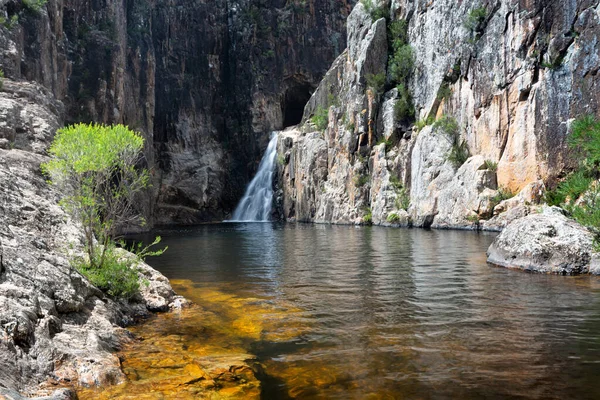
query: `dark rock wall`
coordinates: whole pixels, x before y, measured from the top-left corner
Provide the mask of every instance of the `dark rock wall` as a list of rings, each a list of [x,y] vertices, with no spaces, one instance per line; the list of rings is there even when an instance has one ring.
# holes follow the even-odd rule
[[[20,20],[13,26],[0,24],[0,65],[9,79],[35,81],[50,89],[56,98],[65,104],[64,123],[83,122],[125,123],[143,132],[147,139],[146,158],[155,178],[152,192],[141,202],[150,222],[159,224],[190,223],[224,218],[235,205],[255,171],[271,131],[298,122],[301,109],[334,59],[345,47],[345,20],[355,0],[318,1],[314,0],[50,0],[39,10],[28,9],[18,0],[0,0],[0,14],[8,21],[16,14]]]

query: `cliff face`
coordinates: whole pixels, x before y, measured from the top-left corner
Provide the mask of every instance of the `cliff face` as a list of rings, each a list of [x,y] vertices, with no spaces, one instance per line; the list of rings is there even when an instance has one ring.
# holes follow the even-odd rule
[[[287,160],[280,169],[282,213],[287,217],[305,221],[355,223],[370,215],[374,223],[412,224],[417,226],[502,228],[507,220],[529,212],[529,205],[538,202],[544,187],[551,186],[571,167],[566,142],[571,121],[582,114],[599,114],[600,24],[599,1],[459,1],[432,2],[380,1],[381,7],[390,9],[391,19],[374,21],[361,3],[357,5],[348,19],[348,49],[333,65],[306,107],[304,125],[281,136],[280,151]],[[390,66],[386,63],[389,50],[391,21],[406,20],[408,41],[413,50],[414,63],[406,83],[416,111],[414,118],[398,118],[394,110],[402,95],[390,82]],[[320,132],[308,118],[318,113],[320,106],[328,109],[329,125]],[[387,74],[387,82],[381,95],[367,84],[369,74]],[[457,146],[468,149],[468,159],[463,163],[452,163],[451,151]]]
[[[155,174],[153,193],[140,201],[150,221],[159,224],[196,222],[223,218],[234,206],[255,170],[271,130],[298,123],[305,103],[334,58],[345,46],[345,20],[354,1],[340,0],[329,1],[187,0],[96,0],[92,1],[50,0],[40,8],[27,7],[19,0],[0,0],[0,64],[8,79],[34,81],[47,88],[64,107],[59,116],[60,123],[84,122],[125,123],[143,132],[146,138],[146,160]],[[18,147],[22,133],[14,130],[1,135]]]

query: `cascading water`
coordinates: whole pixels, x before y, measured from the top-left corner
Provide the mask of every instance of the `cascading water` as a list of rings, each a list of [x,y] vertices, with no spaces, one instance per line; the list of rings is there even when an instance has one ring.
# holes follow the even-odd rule
[[[273,195],[273,176],[275,172],[276,147],[277,143],[277,135],[274,131],[271,138],[266,151],[261,161],[256,175],[250,183],[242,199],[234,211],[231,222],[263,222],[268,221],[272,209]]]

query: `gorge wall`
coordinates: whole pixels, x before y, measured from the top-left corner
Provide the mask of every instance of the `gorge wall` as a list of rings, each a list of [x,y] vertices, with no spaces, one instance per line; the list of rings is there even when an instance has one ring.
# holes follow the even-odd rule
[[[303,124],[282,133],[279,145],[280,165],[278,207],[286,218],[301,221],[392,224],[421,226],[501,229],[510,220],[534,211],[545,189],[552,186],[573,166],[566,143],[570,123],[577,117],[599,113],[600,25],[600,6],[598,1],[572,0],[557,2],[544,0],[462,1],[443,0],[433,1],[378,1],[373,9],[389,10],[389,20],[372,18],[373,11],[358,3],[348,18],[348,48],[336,60],[306,107]],[[413,58],[404,87],[395,87],[390,59],[394,52],[390,28],[395,21],[405,21],[407,39]],[[408,99],[414,104],[415,116],[398,115],[399,103]],[[452,153],[468,150],[466,161],[453,162]],[[326,109],[327,128],[318,127],[318,116]],[[378,73],[386,83],[373,83]]]
[[[153,192],[139,200],[150,224],[191,223],[224,218],[233,208],[256,169],[271,131],[300,122],[304,105],[333,60],[345,47],[345,22],[354,0],[315,1],[310,0],[49,0],[40,7],[18,0],[0,0],[0,66],[8,81],[28,81],[38,83],[49,91],[59,103],[58,124],[80,122],[124,123],[142,132],[146,139],[146,160],[153,174]],[[5,125],[0,133],[6,148],[27,149],[30,129]]]

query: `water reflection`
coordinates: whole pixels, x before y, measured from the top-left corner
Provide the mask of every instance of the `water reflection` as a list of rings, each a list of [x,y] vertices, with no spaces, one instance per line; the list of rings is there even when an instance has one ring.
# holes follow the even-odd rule
[[[258,356],[268,376],[262,386],[264,398],[512,398],[600,398],[600,385],[595,378],[600,372],[600,286],[595,279],[534,275],[486,266],[485,251],[494,236],[469,232],[408,230],[330,226],[263,224],[225,224],[199,227],[191,230],[161,232],[170,251],[150,263],[172,279],[190,279],[200,290],[218,290],[242,298],[259,298],[276,307],[279,312],[259,311],[259,329],[243,341],[247,351]],[[228,305],[225,301],[218,306],[210,302],[211,312],[226,313]]]

